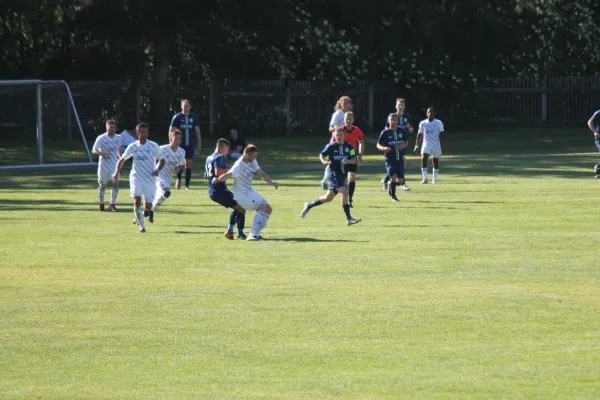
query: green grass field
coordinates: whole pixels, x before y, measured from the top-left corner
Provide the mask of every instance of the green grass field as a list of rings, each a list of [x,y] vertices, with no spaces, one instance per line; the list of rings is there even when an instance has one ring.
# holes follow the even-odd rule
[[[383,166],[371,140],[368,159],[360,168],[353,214],[364,222],[347,228],[339,201],[313,209],[304,221],[298,216],[304,202],[323,194],[317,183],[323,171],[316,158],[323,142],[293,139],[282,146],[266,139],[258,140],[262,168],[283,184],[278,191],[259,182],[255,186],[275,208],[262,242],[228,241],[223,238],[229,212],[209,201],[198,167],[191,192],[175,191],[143,234],[136,234],[127,186],[121,187],[119,213],[98,212],[94,169],[0,173],[0,398],[81,399],[313,399],[344,398],[365,399],[430,398],[591,399],[600,397],[600,245],[597,208],[600,183],[592,178],[592,168],[598,157],[587,132],[517,131],[446,135],[439,185],[421,186],[419,164],[413,155],[409,160],[408,183],[414,190],[398,194],[402,202],[394,204],[380,187]]]

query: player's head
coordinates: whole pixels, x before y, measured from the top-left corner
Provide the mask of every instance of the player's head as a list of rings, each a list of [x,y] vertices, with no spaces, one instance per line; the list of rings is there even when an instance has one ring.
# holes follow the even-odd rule
[[[216,147],[216,152],[225,155],[229,153],[230,146],[230,142],[227,139],[221,138],[217,140]]]
[[[136,134],[138,138],[138,140],[142,143],[146,141],[148,137],[148,125],[145,123],[138,123],[136,127]]]
[[[181,143],[182,137],[182,133],[180,130],[175,128],[176,129],[171,130],[169,134],[169,141],[171,146],[174,147],[179,147]]]
[[[406,102],[404,98],[397,98],[396,101],[396,108],[399,113],[400,113],[400,110],[404,110],[406,106]]]
[[[435,117],[435,109],[433,107],[429,107],[427,110],[427,117],[431,122]]]
[[[230,132],[230,138],[233,140],[237,140],[239,136],[239,134],[237,130],[235,129],[231,129]]]
[[[107,120],[106,123],[106,130],[109,135],[111,135],[115,133],[116,131],[116,122],[113,120]]]
[[[352,126],[354,122],[354,113],[351,111],[347,111],[345,114],[345,120],[344,118],[345,126],[348,127],[352,127]]]
[[[258,149],[255,145],[249,144],[244,150],[244,158],[245,158],[250,162],[251,162],[257,159],[258,155]]]
[[[352,107],[352,103],[350,97],[346,96],[342,96],[336,103],[335,107],[333,108],[336,110],[342,110],[345,112],[351,109]]]
[[[344,130],[344,126],[336,126],[334,131],[335,137],[336,142],[339,144],[343,144],[344,142],[344,137],[345,133]]]
[[[182,99],[181,102],[181,109],[184,115],[185,114],[189,114],[191,109],[191,104],[189,100],[187,99]]]
[[[388,117],[388,123],[391,129],[396,129],[398,124],[398,114],[394,113],[390,113]]]

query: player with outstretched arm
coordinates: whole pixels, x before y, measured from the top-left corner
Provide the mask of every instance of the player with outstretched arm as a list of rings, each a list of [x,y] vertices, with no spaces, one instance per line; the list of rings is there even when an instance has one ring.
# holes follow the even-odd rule
[[[236,162],[228,172],[212,180],[213,184],[224,182],[232,175],[234,179],[233,193],[235,201],[244,209],[248,212],[256,211],[253,222],[250,234],[246,239],[250,241],[259,240],[263,239],[260,233],[266,226],[272,212],[272,208],[266,200],[257,192],[252,188],[252,180],[255,172],[264,181],[278,189],[279,183],[271,179],[260,167],[257,162],[258,150],[256,146],[249,144],[244,150],[243,156],[239,159]]]

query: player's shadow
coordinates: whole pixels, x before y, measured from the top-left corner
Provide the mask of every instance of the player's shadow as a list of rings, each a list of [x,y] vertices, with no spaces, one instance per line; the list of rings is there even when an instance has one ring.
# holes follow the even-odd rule
[[[170,234],[172,233],[184,235],[212,235],[221,234],[224,232],[220,231],[183,231],[177,230],[179,231],[169,232],[162,232],[160,233],[166,234]]]
[[[267,241],[271,241],[292,242],[296,242],[301,243],[312,242],[329,243],[327,242],[336,243],[344,242],[357,243],[366,243],[367,241],[356,240],[334,239],[322,239],[307,237],[288,237],[284,238],[266,238],[262,240]]]

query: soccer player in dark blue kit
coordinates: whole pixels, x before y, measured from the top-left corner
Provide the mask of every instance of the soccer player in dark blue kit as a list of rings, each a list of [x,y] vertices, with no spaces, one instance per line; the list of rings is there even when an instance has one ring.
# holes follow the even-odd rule
[[[231,208],[230,220],[225,237],[231,240],[234,238],[233,231],[237,221],[238,234],[237,238],[244,241],[247,237],[244,233],[245,217],[245,209],[240,206],[234,199],[233,193],[229,191],[224,182],[217,183],[213,184],[213,179],[227,173],[226,155],[228,154],[230,147],[230,142],[222,138],[217,141],[215,152],[208,157],[205,163],[205,176],[208,180],[208,190],[210,199],[226,208]]]
[[[396,98],[396,113],[398,116],[398,126],[405,129],[406,133],[413,133],[412,116],[406,111],[406,102],[404,98]],[[389,174],[381,181],[384,191],[389,189],[388,185],[390,180],[390,176]],[[401,185],[401,189],[407,191],[411,189],[405,183]],[[386,121],[385,128],[389,128],[389,122]],[[404,166],[406,170],[406,156],[404,159]]]
[[[347,176],[346,165],[356,165],[356,154],[352,145],[348,142],[344,142],[344,126],[335,126],[335,141],[326,145],[320,155],[321,162],[328,167],[328,179],[330,183],[326,194],[315,200],[309,203],[305,203],[304,207],[301,213],[301,217],[304,218],[312,208],[332,201],[339,192],[342,196],[341,201],[346,217],[347,226],[359,223],[362,220],[353,218],[350,213],[349,196],[348,190],[345,184]]]
[[[600,152],[600,110],[597,110],[588,121],[588,126],[594,134],[594,138],[596,146]],[[600,161],[595,165],[594,170],[595,178],[600,181]]]
[[[201,150],[201,134],[199,126],[199,117],[195,114],[191,113],[191,103],[185,98],[181,103],[182,112],[178,113],[171,119],[170,130],[178,129],[183,133],[181,145],[185,152],[185,189],[189,190],[191,178],[193,160],[196,158],[196,154],[199,154]],[[176,189],[181,189],[181,180],[182,170],[177,174]]]
[[[386,169],[391,179],[389,186],[388,192],[394,202],[399,201],[396,195],[396,189],[398,185],[402,185],[404,182],[405,167],[404,166],[404,150],[408,145],[406,130],[398,125],[398,115],[394,113],[388,116],[388,120],[389,128],[384,129],[381,133],[377,144],[377,148],[385,153],[385,163]]]

